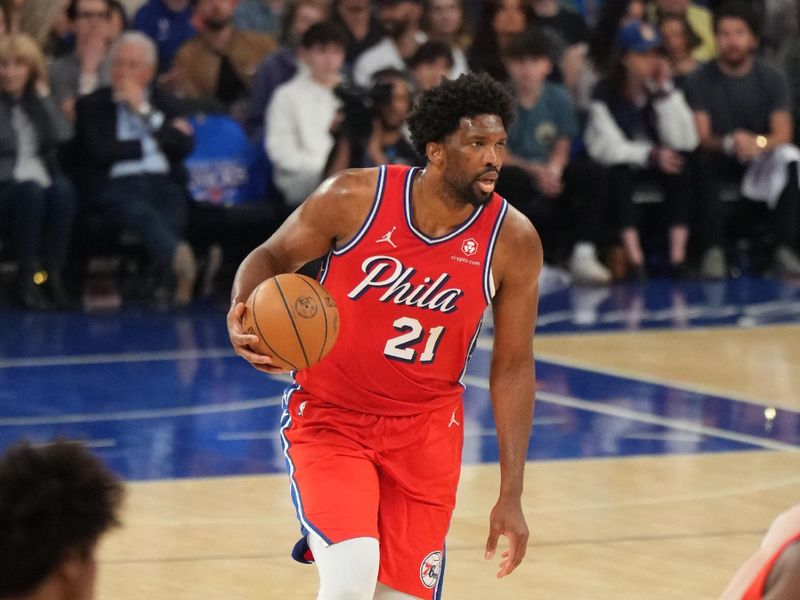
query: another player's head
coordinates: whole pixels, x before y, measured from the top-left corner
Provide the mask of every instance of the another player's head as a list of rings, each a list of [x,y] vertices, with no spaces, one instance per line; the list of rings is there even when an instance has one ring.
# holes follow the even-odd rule
[[[422,93],[408,118],[408,124],[415,147],[421,156],[427,157],[428,169],[439,174],[451,194],[467,203],[480,206],[490,199],[505,155],[506,132],[514,118],[514,100],[502,85],[487,75],[468,74],[453,80],[446,80],[441,84]]]
[[[34,597],[46,600],[89,600],[93,598],[96,566],[95,549],[99,539],[110,528],[119,525],[118,514],[123,495],[123,486],[104,464],[80,445],[61,441],[44,447],[34,447],[27,443],[16,445],[0,458],[0,599],[20,600]]]

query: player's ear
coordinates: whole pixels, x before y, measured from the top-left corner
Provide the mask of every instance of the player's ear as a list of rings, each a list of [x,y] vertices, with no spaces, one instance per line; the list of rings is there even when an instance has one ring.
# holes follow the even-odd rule
[[[429,142],[426,146],[426,152],[427,158],[429,163],[439,166],[443,163],[444,159],[444,144],[435,142]]]

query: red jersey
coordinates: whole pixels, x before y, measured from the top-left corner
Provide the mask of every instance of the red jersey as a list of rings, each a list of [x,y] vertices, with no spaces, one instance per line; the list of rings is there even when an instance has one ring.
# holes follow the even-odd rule
[[[742,597],[742,600],[762,600],[767,580],[775,564],[785,550],[793,543],[800,541],[800,532],[787,540],[761,568]]]
[[[301,388],[320,399],[357,412],[389,416],[406,416],[428,412],[447,406],[461,397],[464,387],[461,381],[479,334],[482,317],[494,293],[491,265],[494,249],[509,204],[496,193],[456,229],[443,237],[431,238],[414,228],[411,198],[412,182],[419,169],[400,166],[381,166],[373,205],[365,222],[352,240],[328,254],[319,279],[337,302],[341,324],[337,344],[323,361],[296,374]]]

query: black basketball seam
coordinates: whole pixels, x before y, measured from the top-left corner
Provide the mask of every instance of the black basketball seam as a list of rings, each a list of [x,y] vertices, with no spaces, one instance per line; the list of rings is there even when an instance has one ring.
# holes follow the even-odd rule
[[[270,345],[266,338],[263,334],[259,325],[258,320],[255,309],[256,305],[257,296],[260,286],[256,288],[255,295],[253,299],[253,306],[252,310],[253,314],[253,322],[255,326],[258,331],[260,339],[274,355],[289,365],[294,369],[298,369],[293,363],[282,356]]]
[[[316,289],[306,279],[302,279],[303,283],[305,283],[314,293],[317,297],[319,301],[320,306],[322,310],[324,321],[324,336],[323,343],[320,348],[319,355],[317,361],[320,361],[327,342],[328,330],[328,323],[327,312],[324,304],[322,299]]]
[[[276,278],[272,279],[279,293],[295,333],[306,363],[306,367],[311,366],[301,337],[298,330],[290,309],[284,295],[281,287]]]

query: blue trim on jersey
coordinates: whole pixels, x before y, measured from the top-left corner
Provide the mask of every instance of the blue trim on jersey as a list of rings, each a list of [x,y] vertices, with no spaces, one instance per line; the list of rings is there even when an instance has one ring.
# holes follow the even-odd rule
[[[484,281],[483,281],[485,297],[488,305],[491,304],[492,299],[490,277],[491,279],[491,269],[494,250],[498,236],[508,210],[508,202],[502,197],[502,206],[493,230],[487,250],[484,267]]]
[[[332,541],[326,536],[306,518],[304,511],[299,489],[296,481],[294,475],[296,469],[289,455],[289,448],[292,446],[286,437],[285,432],[291,426],[292,422],[289,406],[290,401],[293,394],[300,389],[300,384],[294,384],[285,390],[282,401],[282,405],[284,409],[281,419],[280,437],[284,456],[290,480],[291,498],[293,504],[295,508],[297,518],[301,525],[301,531],[304,536],[312,531],[328,544],[332,544]]]
[[[446,560],[446,543],[442,550],[442,558],[441,569],[437,583],[434,589],[433,600],[441,600],[442,596],[443,586],[443,582],[445,574]]]
[[[343,255],[354,247],[363,237],[372,223],[377,213],[383,197],[386,174],[386,165],[379,166],[378,180],[371,210],[367,218],[355,236],[344,246],[338,249],[333,249],[333,254],[337,255]]]
[[[470,343],[469,347],[464,364],[464,366],[458,379],[458,383],[462,386],[462,388],[466,389],[466,386],[463,382],[463,377],[465,376],[468,364],[474,352],[477,342],[482,326],[483,318],[481,318],[479,322],[475,332]]]
[[[459,235],[469,228],[482,213],[484,205],[479,206],[468,219],[452,232],[444,236],[436,238],[429,237],[418,231],[414,226],[412,222],[411,189],[411,185],[414,173],[420,168],[413,167],[409,169],[404,186],[404,212],[407,225],[414,235],[429,245],[431,245],[447,241]]]

